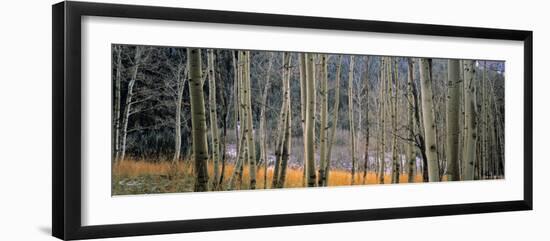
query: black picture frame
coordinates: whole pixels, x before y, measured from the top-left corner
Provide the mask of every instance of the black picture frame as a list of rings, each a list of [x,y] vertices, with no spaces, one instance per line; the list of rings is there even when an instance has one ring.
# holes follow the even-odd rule
[[[52,235],[64,240],[176,233],[253,228],[375,220],[509,211],[532,210],[533,199],[532,178],[532,120],[533,32],[527,31],[420,24],[346,19],[222,11],[112,4],[68,1],[58,3],[52,6],[53,39],[52,44],[53,81],[52,172],[53,176],[52,189]],[[509,201],[409,207],[289,214],[191,220],[179,220],[159,222],[141,222],[136,219],[136,223],[92,226],[81,226],[81,141],[83,137],[81,131],[81,20],[82,16],[93,16],[221,23],[267,26],[294,27],[318,29],[360,31],[384,33],[458,37],[522,41],[524,45],[524,176],[523,199]]]

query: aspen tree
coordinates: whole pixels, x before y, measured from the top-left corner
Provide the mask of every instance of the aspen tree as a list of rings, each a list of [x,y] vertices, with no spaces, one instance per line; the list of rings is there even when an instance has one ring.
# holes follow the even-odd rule
[[[497,95],[495,91],[496,87],[496,80],[488,82],[492,83],[490,90],[491,90],[491,95],[494,102],[495,121],[496,134],[497,147],[498,151],[496,161],[497,159],[497,166],[495,167],[498,175],[504,175],[504,162],[505,158],[504,153],[504,120],[498,106],[497,99]]]
[[[116,54],[116,62],[115,89],[114,98],[115,100],[113,126],[114,124],[114,155],[115,153],[114,161],[116,164],[119,160],[120,156],[120,129],[121,121],[120,119],[121,115],[120,111],[121,107],[121,87],[122,57],[121,59],[122,46],[118,45],[113,45],[113,49]]]
[[[229,99],[235,94],[233,93],[229,95],[223,94],[221,100],[221,119],[222,127],[221,129],[222,133],[220,137],[220,142],[221,154],[220,159],[221,163],[221,167],[219,180],[217,185],[218,185],[219,190],[222,190],[224,181],[226,167],[227,145],[227,126],[229,122],[228,120],[229,106],[228,108]],[[219,90],[218,88],[219,93],[225,93],[225,89],[228,87],[225,84],[218,82]],[[218,75],[218,79],[222,79],[221,76],[222,76],[219,65],[217,65],[216,72]],[[220,50],[217,50],[217,54],[221,56],[220,59],[223,60],[224,56]]]
[[[474,169],[476,149],[477,128],[475,108],[475,88],[474,77],[475,79],[474,61],[470,60],[464,60],[464,89],[465,123],[465,156],[463,157],[464,173],[464,180],[473,180],[474,176]]]
[[[212,149],[213,171],[213,188],[216,189],[219,181],[219,161],[220,157],[219,136],[217,122],[218,124],[217,117],[216,92],[215,66],[214,68],[215,61],[215,57],[213,49],[207,49],[208,73],[209,97],[209,105],[210,117]]]
[[[268,68],[266,72],[266,82],[264,86],[262,97],[262,107],[260,113],[260,146],[261,150],[260,152],[261,158],[264,164],[264,189],[267,188],[267,169],[268,165],[267,154],[266,131],[267,133],[265,115],[267,103],[267,95],[269,90],[271,86],[271,73],[273,62],[274,52],[271,52],[269,57],[268,64]]]
[[[290,94],[290,90],[291,66],[291,62],[292,58],[290,53],[288,53],[284,67],[283,77],[284,79],[285,88],[288,92],[286,96],[286,106],[287,104],[286,111],[287,111],[285,124],[283,130],[284,128],[284,133],[282,145],[282,152],[280,172],[278,175],[277,188],[283,188],[285,182],[288,163],[290,157],[291,145],[291,113]]]
[[[482,104],[480,113],[483,115],[480,117],[482,126],[480,126],[481,138],[481,180],[486,176],[488,155],[488,131],[489,127],[488,118],[489,113],[488,104],[487,76],[487,65],[485,60],[484,63],[483,77],[481,85],[481,98]]]
[[[234,120],[235,136],[236,140],[240,140],[239,139],[239,114],[240,114],[239,110],[240,106],[239,84],[239,71],[237,59],[236,51],[231,51],[232,56],[233,74],[234,72],[233,79],[233,88],[234,116]],[[236,145],[236,149],[239,150],[239,145],[240,143],[241,142],[237,141]]]
[[[126,97],[124,114],[122,118],[122,125],[121,142],[119,160],[124,160],[126,151],[126,142],[128,131],[128,121],[131,114],[132,100],[134,93],[134,89],[140,65],[142,64],[142,55],[145,47],[140,46],[136,46],[135,51],[134,60],[133,58],[134,65],[132,71],[132,75],[129,83],[127,89],[127,93]]]
[[[327,56],[324,54],[322,54],[320,60],[321,58],[321,66],[320,70],[321,72],[320,76],[321,86],[320,94],[321,100],[321,112],[320,117],[321,121],[320,132],[320,156],[319,179],[318,186],[326,186],[326,179],[325,172],[327,164],[326,163],[328,158],[326,155],[328,141],[327,137],[328,121],[328,83],[328,71]]]
[[[307,106],[305,127],[306,131],[306,138],[304,142],[306,153],[305,161],[306,165],[307,186],[311,187],[315,186],[316,182],[316,176],[314,162],[315,156],[314,145],[315,137],[314,133],[315,117],[315,90],[314,85],[315,79],[314,72],[315,74],[314,65],[314,55],[309,53],[305,53],[306,61],[306,98]]]
[[[493,179],[497,175],[496,170],[497,163],[496,159],[498,158],[498,136],[497,134],[498,130],[496,124],[496,110],[490,118],[490,123],[492,123],[490,130],[490,132],[491,146],[495,146],[492,149],[491,153],[492,157],[489,164],[490,168],[490,178]],[[494,100],[495,99],[491,100],[491,108],[496,108],[496,104]]]
[[[245,164],[248,164],[249,160],[248,155],[250,148],[248,144],[248,136],[247,132],[249,131],[247,122],[248,120],[247,96],[246,95],[246,62],[247,64],[246,56],[242,51],[238,51],[238,71],[239,101],[239,108],[240,106],[239,115],[239,127],[244,131],[242,131],[244,142],[243,140],[244,145],[241,149],[243,153],[239,157],[243,159],[242,163],[239,167],[239,186],[242,187],[242,179],[244,171]]]
[[[460,108],[459,75],[459,60],[448,59],[448,86],[446,114],[446,124],[447,134],[446,138],[447,150],[446,154],[448,167],[447,178],[448,181],[454,181],[459,180],[458,163],[459,130],[459,112]]]
[[[414,139],[415,143],[422,158],[419,166],[422,174],[422,178],[423,182],[429,182],[428,167],[427,160],[428,160],[426,152],[426,144],[424,136],[424,128],[422,122],[421,108],[421,104],[418,96],[419,96],[416,85],[414,79],[411,83],[413,110],[414,124],[414,128],[415,132]],[[414,74],[414,69],[413,67],[415,62],[414,59],[410,59],[411,61],[411,68]],[[419,64],[417,60],[417,65]]]
[[[399,100],[399,96],[401,96],[399,84],[399,63],[400,59],[396,58],[394,66],[395,74],[395,93],[394,114],[395,118],[394,129],[394,134],[393,136],[395,144],[395,155],[394,160],[396,160],[396,183],[400,183],[400,176],[403,169],[401,165],[402,165],[402,162],[399,154],[401,151],[401,145],[398,144],[401,144],[397,141],[398,127],[398,123],[399,121],[398,116],[400,112],[399,111],[399,106],[403,106],[402,105]]]
[[[202,78],[201,55],[200,49],[188,48],[187,53],[190,73],[189,86],[191,107],[192,119],[191,117],[192,124],[193,152],[195,165],[194,169],[195,173],[195,179],[194,192],[208,191],[208,175],[207,171],[208,149],[206,133],[206,119],[204,99],[204,95],[202,87]]]
[[[407,144],[408,173],[408,182],[411,183],[414,181],[414,169],[416,165],[416,156],[414,151],[414,147],[412,142],[415,138],[414,129],[414,99],[413,86],[414,78],[413,71],[414,71],[413,67],[413,63],[411,58],[407,58],[408,70],[407,94],[408,110],[408,137],[410,140]]]
[[[460,130],[459,159],[459,170],[460,180],[464,180],[464,162],[465,150],[466,136],[465,113],[465,107],[464,102],[465,91],[464,85],[465,87],[464,72],[464,60],[459,60],[459,76],[460,82],[459,87],[461,104],[460,107],[461,111],[460,112],[460,119],[459,123],[461,131]]]
[[[254,137],[253,119],[252,112],[251,99],[250,68],[250,51],[242,51],[242,55],[245,62],[244,69],[243,84],[244,82],[245,108],[246,128],[248,155],[249,172],[250,182],[250,189],[256,189],[256,153]]]
[[[398,80],[398,72],[397,59],[394,65],[393,61],[390,56],[390,67],[389,65],[390,73],[389,75],[391,80],[390,83],[390,102],[392,125],[392,183],[399,183],[400,169],[400,161],[398,160],[397,135],[397,114]]]
[[[380,125],[381,146],[379,149],[380,154],[379,175],[379,183],[384,185],[385,179],[385,154],[386,148],[385,144],[386,125],[385,121],[386,115],[386,110],[385,112],[386,106],[386,81],[387,77],[385,72],[387,67],[386,64],[386,57],[382,57],[381,61],[380,70],[381,81],[380,82],[380,89],[379,98],[380,102],[379,107],[379,115],[380,115],[379,119],[381,120]]]
[[[244,163],[244,159],[241,157],[244,156],[244,151],[246,138],[244,136],[244,129],[241,129],[241,132],[239,136],[239,140],[237,141],[239,148],[237,152],[236,162],[234,168],[227,185],[227,190],[233,190],[234,188],[234,183],[235,178],[239,178],[243,169],[240,167],[242,167]]]
[[[278,125],[278,134],[275,147],[275,154],[276,158],[272,180],[272,186],[273,188],[277,187],[280,179],[280,170],[283,156],[285,137],[285,128],[287,125],[288,118],[287,117],[289,107],[290,95],[290,91],[286,82],[287,80],[286,75],[287,68],[285,67],[290,65],[290,54],[285,52],[283,54],[283,66],[282,71],[281,78],[283,89],[283,96],[279,122]]]
[[[439,182],[439,169],[437,157],[436,138],[435,127],[434,108],[433,104],[432,81],[430,74],[429,60],[421,57],[420,62],[420,73],[421,83],[422,99],[423,120],[425,137],[426,147],[426,155],[427,159],[429,182]]]
[[[300,85],[300,98],[301,106],[300,104],[301,120],[302,136],[304,141],[306,139],[305,120],[305,115],[307,110],[306,93],[306,70],[305,68],[306,64],[306,60],[305,53],[301,52],[298,57],[299,59],[299,71],[300,77],[299,75]],[[306,186],[307,175],[306,172],[306,148],[303,148],[303,177],[302,186]]]
[[[488,81],[490,94],[489,92],[490,100],[491,104],[490,105],[492,109],[490,111],[494,113],[494,115],[491,115],[489,123],[492,123],[492,129],[491,133],[492,145],[496,148],[493,148],[493,161],[491,167],[493,170],[493,178],[496,178],[500,175],[504,175],[504,146],[504,135],[503,118],[500,109],[498,105],[496,92],[496,81],[494,78],[493,80],[489,79]]]
[[[288,165],[288,161],[290,157],[291,145],[291,117],[290,112],[291,112],[290,106],[287,110],[289,113],[287,113],[287,118],[284,135],[285,140],[283,143],[282,159],[281,164],[280,170],[279,179],[277,183],[277,188],[283,188],[285,184],[286,174]],[[286,102],[288,103],[289,106],[290,102]]]
[[[364,81],[365,95],[364,97],[366,102],[365,105],[365,147],[363,177],[363,184],[367,183],[366,182],[368,169],[369,153],[369,140],[370,136],[369,121],[369,90],[370,86],[369,85],[369,58],[367,55],[365,58],[365,73]]]
[[[339,106],[340,98],[340,79],[342,64],[342,54],[339,57],[336,73],[335,96],[334,95],[335,101],[333,111],[334,112],[331,131],[330,134],[330,140],[327,149],[327,162],[325,168],[325,177],[324,175],[325,180],[323,181],[328,187],[330,172],[329,174],[330,168],[331,156],[332,148],[335,139],[335,135],[338,123]]]
[[[355,150],[355,132],[353,114],[353,95],[354,61],[354,57],[353,54],[350,58],[349,70],[348,79],[348,114],[350,130],[351,152],[352,163],[351,176],[351,185],[355,185],[355,171],[356,167]]]
[[[183,61],[177,66],[176,76],[177,96],[176,101],[175,122],[174,126],[175,130],[175,150],[174,155],[172,161],[173,168],[176,168],[176,165],[180,158],[181,150],[181,114],[183,95],[184,86],[186,81],[186,77],[182,77],[184,70],[184,66]]]

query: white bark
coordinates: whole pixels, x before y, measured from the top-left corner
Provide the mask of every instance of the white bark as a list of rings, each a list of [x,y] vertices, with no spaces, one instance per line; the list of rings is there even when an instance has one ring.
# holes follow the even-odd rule
[[[321,57],[321,78],[320,76],[321,84],[321,89],[320,93],[321,97],[321,112],[320,116],[321,120],[320,133],[320,155],[319,180],[319,186],[326,186],[326,180],[325,173],[327,164],[327,158],[326,154],[328,141],[327,137],[328,121],[328,70],[327,57],[324,53]]]
[[[120,157],[120,142],[121,112],[120,110],[121,106],[121,81],[122,63],[121,58],[122,46],[116,46],[115,44],[114,49],[117,56],[117,60],[115,82],[115,93],[114,100],[115,98],[114,117],[114,143],[115,155],[114,162],[117,163]]]
[[[411,140],[407,144],[407,149],[408,171],[408,182],[411,183],[414,181],[414,170],[416,166],[416,156],[414,150],[413,142],[411,142],[415,139],[414,132],[414,110],[413,83],[414,79],[413,70],[413,65],[412,60],[408,57],[408,81],[407,85],[408,89],[407,91],[408,113],[408,138]]]
[[[470,60],[465,60],[463,66],[464,64],[464,92],[465,124],[465,156],[463,157],[464,173],[463,180],[474,180],[474,169],[476,152],[477,126],[476,120],[475,99],[475,86],[474,77],[475,79],[474,61]]]
[[[178,66],[178,70],[176,74],[177,90],[176,106],[175,117],[175,127],[174,125],[175,131],[175,152],[173,157],[172,164],[176,164],[180,159],[181,147],[181,110],[182,106],[183,92],[185,84],[185,77],[182,77],[184,71],[182,66]]]
[[[193,49],[189,48],[187,51],[190,74],[189,86],[191,107],[192,119],[193,152],[195,164],[195,181],[194,190],[195,192],[208,191],[208,175],[207,171],[208,149],[206,131],[206,117],[202,81],[201,53],[200,49]]]
[[[390,102],[392,126],[392,183],[399,183],[400,171],[400,160],[398,160],[397,135],[397,119],[398,85],[398,71],[397,60],[394,64],[392,59],[390,57],[390,70],[393,69],[393,73],[391,70],[390,73]]]
[[[458,163],[459,128],[460,95],[459,88],[459,61],[451,59],[448,62],[448,88],[446,114],[446,124],[447,134],[446,138],[447,150],[446,154],[448,167],[447,180],[450,181],[459,180]]]
[[[211,134],[212,148],[213,174],[213,183],[215,188],[219,180],[219,161],[221,156],[219,152],[220,152],[219,141],[219,135],[217,123],[218,123],[217,116],[216,93],[215,65],[215,57],[213,49],[207,49],[208,73],[209,97],[209,113],[211,129],[210,134]]]
[[[268,173],[267,166],[268,168],[267,150],[266,135],[267,135],[265,115],[267,103],[267,96],[268,92],[271,87],[271,72],[273,64],[273,59],[274,53],[272,52],[269,58],[268,68],[266,72],[266,81],[263,92],[262,97],[262,106],[260,114],[260,144],[261,150],[260,152],[261,158],[264,164],[264,189],[267,188],[267,171]]]
[[[247,115],[246,124],[246,129],[248,151],[250,184],[250,189],[256,189],[256,153],[254,135],[253,121],[251,101],[251,96],[250,73],[250,51],[244,51],[243,55],[245,62],[245,68],[243,80],[245,84],[245,91],[246,111]]]
[[[306,153],[305,159],[306,163],[307,186],[311,187],[315,186],[316,178],[315,168],[314,163],[315,154],[314,145],[315,138],[314,136],[315,114],[315,89],[314,84],[315,80],[314,61],[314,54],[306,53],[306,95],[307,109],[305,117],[306,137],[304,142]]]
[[[339,105],[340,99],[340,79],[342,63],[342,55],[339,56],[336,74],[335,97],[334,95],[335,101],[333,111],[334,112],[331,131],[330,134],[330,139],[327,150],[327,160],[325,170],[325,178],[324,182],[328,186],[329,182],[330,172],[330,166],[332,149],[335,139],[335,135],[338,124]]]
[[[137,76],[141,62],[143,47],[141,46],[136,46],[135,54],[134,59],[134,64],[131,78],[129,82],[127,90],[127,94],[125,104],[125,109],[122,122],[121,145],[121,152],[119,160],[121,161],[125,159],[126,149],[126,143],[128,128],[128,123],[131,111],[132,103],[132,99],[134,94],[133,90],[136,82]]]
[[[348,113],[350,132],[350,139],[352,164],[351,175],[351,185],[355,185],[355,171],[356,167],[355,150],[355,134],[353,108],[353,89],[354,67],[354,56],[350,56],[350,61],[348,77]]]
[[[385,166],[386,144],[386,99],[387,93],[386,95],[387,69],[387,61],[386,57],[382,57],[381,61],[380,70],[380,83],[379,102],[380,102],[379,106],[380,134],[381,138],[379,150],[379,154],[380,158],[379,163],[379,183],[384,185],[385,181]]]
[[[437,149],[435,127],[435,122],[433,100],[432,86],[432,82],[430,74],[430,68],[428,59],[422,58],[420,61],[420,70],[422,103],[424,131],[425,135],[426,148],[426,152],[428,167],[428,174],[430,182],[439,182],[439,169],[437,157]]]
[[[289,53],[283,52],[283,66],[281,78],[283,89],[283,95],[280,118],[278,125],[278,133],[275,150],[275,154],[276,158],[273,176],[272,183],[272,187],[279,187],[281,165],[283,157],[285,138],[285,131],[287,124],[288,120],[287,116],[289,112],[290,104],[290,91],[288,81],[287,66],[291,65],[290,64],[290,57],[291,57]]]

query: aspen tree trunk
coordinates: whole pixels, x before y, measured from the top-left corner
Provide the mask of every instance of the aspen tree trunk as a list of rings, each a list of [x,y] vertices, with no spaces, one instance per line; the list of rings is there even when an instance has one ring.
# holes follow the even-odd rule
[[[380,153],[379,178],[379,183],[384,185],[385,179],[385,154],[386,148],[385,144],[386,126],[385,120],[386,116],[386,110],[385,112],[386,106],[386,82],[387,78],[386,71],[387,66],[386,65],[386,57],[382,57],[381,61],[380,74],[381,78],[380,85],[380,108],[379,112],[381,121],[380,125],[381,133],[380,131],[381,139],[381,144]]]
[[[369,59],[367,55],[365,58],[365,77],[364,81],[365,95],[364,97],[366,101],[365,106],[365,148],[363,172],[363,184],[366,184],[367,174],[368,170],[369,156],[369,140],[370,136],[369,123],[369,87],[370,89],[369,82],[369,65],[368,63]]]
[[[326,186],[326,178],[325,174],[327,158],[326,154],[328,141],[327,137],[328,121],[328,71],[327,58],[325,54],[321,54],[321,75],[320,73],[321,88],[320,92],[321,98],[321,112],[320,117],[321,121],[320,132],[320,160],[319,175],[319,179],[318,186]]]
[[[285,87],[283,87],[287,90],[286,99],[285,99],[287,107],[286,108],[287,113],[286,116],[286,120],[284,123],[284,133],[281,154],[282,152],[280,172],[278,175],[277,188],[281,188],[284,187],[286,176],[286,172],[291,149],[291,113],[290,92],[290,88],[291,68],[290,70],[292,56],[288,52],[286,56],[286,61],[284,65],[284,70],[283,75]]]
[[[229,106],[228,108],[229,98],[232,98],[232,95],[223,95],[223,98],[221,98],[221,108],[223,111],[221,112],[222,128],[222,133],[220,139],[221,139],[220,143],[221,149],[221,167],[219,180],[218,184],[219,190],[222,190],[224,181],[226,165],[227,145],[227,124],[229,123],[228,118]],[[219,91],[224,94],[225,92],[226,85],[219,85]],[[221,76],[220,71],[217,71],[218,76]]]
[[[273,58],[274,54],[272,51],[269,58],[268,67],[266,74],[266,81],[263,92],[262,97],[262,106],[260,114],[260,146],[261,150],[260,152],[261,158],[264,163],[264,189],[268,188],[267,187],[267,169],[268,165],[267,154],[267,145],[265,136],[267,135],[265,115],[267,103],[267,94],[271,86],[271,73],[273,62]]]
[[[400,106],[399,100],[399,96],[401,96],[400,92],[399,83],[399,60],[400,59],[396,58],[394,67],[395,71],[395,91],[394,112],[394,116],[395,120],[394,127],[394,133],[393,140],[395,144],[395,152],[394,161],[395,159],[397,164],[396,167],[396,183],[400,183],[400,176],[403,169],[402,166],[402,162],[400,156],[399,158],[399,153],[401,153],[401,144],[400,146],[397,140],[398,126],[399,105]]]
[[[474,169],[476,149],[476,140],[477,136],[476,129],[477,128],[475,108],[475,88],[474,77],[475,79],[474,61],[470,60],[464,60],[464,83],[465,115],[465,130],[466,128],[465,137],[465,155],[463,159],[464,169],[464,180],[473,180],[474,176]]]
[[[408,80],[407,85],[408,91],[407,89],[408,112],[408,126],[409,130],[408,133],[408,137],[411,141],[415,139],[414,128],[414,110],[413,83],[414,79],[413,70],[413,61],[409,58],[407,59],[408,65]],[[408,182],[411,183],[414,181],[414,169],[416,165],[416,156],[414,152],[413,142],[408,142],[407,145],[408,174]]]
[[[495,131],[494,122],[495,124],[493,112],[491,111],[492,115],[488,118],[489,123],[491,123],[491,124],[488,129],[488,135],[489,145],[493,147],[489,153],[490,157],[487,164],[488,168],[488,179],[492,179],[494,176],[494,159],[496,158],[496,154],[494,146],[496,145]],[[493,104],[494,104],[491,99],[489,104],[491,109],[493,108]]]
[[[388,103],[387,117],[389,121],[391,131],[389,132],[391,139],[388,139],[390,147],[391,153],[390,162],[391,160],[391,172],[390,170],[391,177],[390,182],[395,184],[395,173],[396,165],[394,157],[394,149],[393,140],[394,132],[393,134],[394,128],[393,130],[394,116],[393,109],[394,103],[394,97],[393,78],[392,61],[393,63],[392,57],[387,57],[386,67],[387,85],[387,93]]]
[[[490,130],[491,142],[494,147],[491,153],[492,157],[490,161],[490,178],[493,179],[496,175],[496,160],[498,156],[498,150],[497,146],[498,144],[497,129],[495,125],[495,117],[493,114],[490,119],[492,126]],[[491,106],[494,107],[496,106],[496,102],[492,101]]]
[[[243,169],[240,167],[242,167],[244,163],[244,159],[241,157],[244,156],[244,151],[246,138],[244,136],[244,129],[241,129],[241,132],[239,136],[240,138],[238,141],[239,150],[238,148],[237,153],[236,162],[234,168],[227,185],[227,190],[233,190],[234,188],[235,178],[239,178]]]
[[[280,172],[283,154],[284,149],[285,135],[285,128],[287,125],[288,118],[287,117],[289,107],[290,95],[287,82],[287,68],[290,64],[290,54],[283,52],[283,65],[281,78],[283,89],[283,96],[279,122],[278,125],[278,134],[275,149],[275,154],[276,158],[272,180],[272,187],[276,188],[280,179]]]
[[[393,82],[392,57],[387,57],[386,66],[386,99],[387,97],[386,104],[386,123],[389,125],[390,131],[388,131],[390,137],[386,136],[388,142],[387,144],[390,149],[390,184],[394,181],[395,176],[394,174],[395,166],[394,168],[395,163],[393,157],[393,141],[392,143],[393,137],[393,116],[392,118],[393,110],[393,105],[394,101],[393,94],[394,89],[393,88]],[[384,129],[387,130],[387,128]]]
[[[191,107],[192,119],[193,153],[195,164],[194,170],[196,175],[195,179],[194,192],[208,191],[208,175],[207,171],[208,149],[206,133],[206,119],[204,97],[202,86],[202,78],[201,53],[200,49],[188,48],[187,52],[190,74],[189,86]]]
[[[334,114],[333,118],[331,131],[330,136],[330,140],[327,149],[327,160],[325,170],[324,182],[328,187],[330,174],[330,169],[331,153],[335,138],[335,135],[338,123],[339,106],[340,98],[340,79],[342,63],[342,57],[340,54],[336,73],[335,97],[335,102],[333,110]]]
[[[446,112],[446,122],[447,134],[446,138],[447,146],[447,152],[446,152],[448,168],[447,179],[449,181],[454,181],[459,180],[458,163],[459,129],[460,92],[459,91],[459,61],[450,59],[448,62],[448,88]]]
[[[491,80],[491,78],[487,79],[488,91],[488,97],[489,107],[488,112],[493,113],[490,117],[488,122],[491,123],[491,127],[488,131],[488,135],[490,140],[490,145],[492,150],[491,154],[492,156],[491,161],[488,165],[491,170],[491,178],[495,178],[501,175],[504,175],[503,160],[504,162],[504,142],[503,135],[504,131],[502,114],[499,106],[497,100],[495,80]]]
[[[428,173],[427,164],[426,143],[424,138],[423,127],[421,119],[421,104],[419,104],[419,99],[417,89],[414,80],[411,83],[413,111],[414,122],[414,127],[413,131],[416,131],[414,137],[415,143],[419,151],[422,158],[419,166],[422,174],[422,182],[428,182],[429,180]],[[410,66],[414,74],[414,59],[409,58],[410,62]]]
[[[300,53],[299,55],[300,77],[300,88],[301,110],[301,123],[305,138],[305,118],[307,110],[307,102],[306,83],[307,79],[306,72],[306,54],[304,53]]]
[[[237,146],[237,150],[236,163],[232,175],[228,184],[228,189],[231,190],[234,188],[235,178],[237,178],[239,183],[240,188],[242,184],[242,177],[245,163],[248,159],[247,158],[247,149],[246,126],[246,120],[245,116],[246,112],[245,106],[244,83],[244,75],[245,67],[244,69],[245,61],[240,51],[234,51],[233,55],[235,74],[236,86],[238,86],[236,93],[238,97],[236,101],[236,117],[235,115],[236,124],[235,129],[236,127]]]
[[[287,114],[287,119],[285,128],[285,132],[283,145],[282,158],[279,179],[277,183],[277,188],[283,188],[285,183],[287,167],[291,149],[291,114],[290,101],[287,101],[288,105],[289,105],[287,109],[288,113]],[[287,83],[289,82],[288,80]]]
[[[350,64],[348,78],[348,114],[350,130],[351,152],[352,163],[351,176],[351,185],[355,185],[355,171],[356,167],[355,152],[355,133],[353,115],[353,88],[354,56],[350,56]]]
[[[499,156],[498,152],[498,133],[497,135],[498,129],[498,110],[494,93],[494,86],[490,86],[490,92],[491,90],[489,101],[489,106],[490,110],[489,111],[491,114],[488,119],[490,126],[488,130],[489,145],[492,147],[490,152],[491,158],[488,160],[489,178],[492,179],[497,175],[496,170],[496,160]]]
[[[233,102],[234,100],[234,120],[235,136],[236,140],[239,140],[239,130],[238,126],[239,120],[240,97],[239,92],[239,72],[240,70],[238,68],[237,57],[235,53],[237,51],[231,51],[232,55],[232,62],[234,74],[233,93],[234,97]],[[236,150],[239,150],[239,141],[237,141],[236,146]]]
[[[432,82],[430,72],[429,60],[421,57],[420,62],[420,72],[421,84],[422,98],[423,120],[425,137],[426,147],[426,152],[428,168],[429,182],[439,182],[439,169],[437,157],[436,143],[435,122],[433,104]]]
[[[461,111],[460,114],[461,114],[459,123],[461,131],[460,131],[459,158],[459,172],[460,180],[464,180],[464,161],[463,159],[465,155],[466,132],[465,117],[465,107],[464,102],[465,104],[464,98],[465,94],[464,65],[464,61],[459,59],[459,76],[460,82],[459,86],[461,104],[460,107]]]
[[[314,55],[309,53],[305,53],[306,61],[306,97],[307,107],[305,127],[306,127],[306,138],[304,142],[306,153],[306,158],[305,156],[306,163],[307,185],[311,187],[315,186],[316,179],[315,166],[314,145],[315,137],[314,133],[315,117],[315,90],[314,85],[315,79],[314,62]]]
[[[495,154],[496,168],[497,175],[504,175],[504,162],[505,158],[504,153],[504,125],[503,127],[504,120],[497,102],[497,96],[495,92],[496,87],[495,85],[495,81],[491,81],[489,78],[488,84],[491,84],[490,89],[490,94],[494,109],[495,114],[492,118],[496,119],[491,123],[494,123],[495,131],[495,136],[496,148],[494,148],[497,153]]]
[[[481,137],[482,141],[481,150],[482,155],[481,158],[481,179],[484,179],[486,175],[488,155],[488,144],[487,146],[489,124],[488,121],[489,109],[487,103],[488,103],[487,76],[487,68],[486,61],[484,61],[483,80],[481,84],[482,104],[482,108],[481,112],[483,116],[481,118],[483,123],[483,127],[481,127]]]
[[[376,99],[377,103],[377,112],[378,116],[377,121],[377,128],[376,151],[376,161],[375,159],[376,166],[375,170],[376,176],[377,181],[379,181],[381,168],[381,154],[382,150],[381,146],[382,140],[382,113],[383,91],[383,74],[382,76],[383,61],[382,57],[378,57],[379,61],[378,76],[377,75],[378,85],[378,95]]]
[[[438,98],[438,102],[437,102],[433,105],[438,109],[435,109],[436,117],[436,127],[435,131],[437,138],[437,160],[439,160],[439,180],[443,180],[443,176],[444,176],[446,171],[447,161],[445,157],[446,139],[444,142],[443,139],[444,131],[438,130],[438,122],[443,124],[441,128],[445,129],[445,124],[442,123],[444,121],[438,121],[442,119],[443,119],[442,114],[444,114],[443,107],[443,106],[447,106],[446,105],[445,97],[440,97],[442,98]]]
[[[306,92],[306,60],[305,53],[299,53],[299,65],[300,79],[299,77],[300,83],[300,96],[301,104],[300,108],[301,112],[301,121],[302,135],[304,142],[306,138],[305,121],[305,117],[307,109]],[[302,186],[306,186],[307,175],[306,172],[306,150],[304,147],[303,154],[303,177]]]
[[[250,184],[250,189],[256,189],[256,151],[255,147],[253,122],[251,101],[250,66],[250,51],[244,51],[242,52],[245,63],[245,67],[243,81],[245,84],[245,92],[244,90],[246,104],[245,109],[246,107],[246,132],[247,138],[248,156]]]
[[[178,66],[179,69],[177,75],[177,97],[176,102],[175,123],[175,127],[174,125],[175,131],[175,150],[174,155],[172,160],[172,164],[175,167],[180,158],[181,150],[181,111],[185,78],[181,78],[180,76],[183,68],[179,67]]]
[[[121,122],[120,118],[121,114],[120,112],[121,104],[121,81],[122,63],[121,58],[122,46],[113,46],[116,53],[117,59],[115,82],[115,92],[114,97],[115,101],[114,112],[114,120],[113,118],[114,124],[114,147],[115,151],[114,152],[115,156],[114,161],[116,164],[119,160],[120,156],[120,128]]]
[[[134,93],[133,91],[137,77],[138,71],[141,64],[141,56],[144,48],[140,46],[136,46],[132,76],[128,86],[127,94],[125,104],[125,108],[124,115],[122,120],[121,147],[121,152],[119,160],[125,160],[126,144],[127,134],[128,122],[132,105],[132,100]]]
[[[247,129],[248,125],[247,124],[248,116],[246,96],[245,92],[246,86],[246,78],[245,80],[246,72],[246,60],[244,55],[243,57],[243,51],[237,51],[238,63],[238,73],[239,99],[239,126],[242,130],[243,140],[244,145],[241,149],[243,153],[239,157],[243,159],[242,163],[239,167],[238,178],[239,184],[239,188],[242,188],[242,179],[245,165],[248,161],[248,153],[249,149],[248,142]]]
[[[210,119],[211,131],[212,149],[213,171],[213,188],[216,189],[219,181],[219,160],[220,158],[219,135],[217,123],[218,123],[217,118],[216,92],[216,85],[214,64],[215,64],[214,58],[215,58],[213,49],[208,49],[207,52],[208,70],[209,92],[209,101]]]
[[[242,51],[237,51],[236,56],[237,54],[238,72],[238,79],[239,107],[239,116],[238,128],[243,131],[238,131],[242,136],[242,142],[237,144],[239,145],[239,149],[243,152],[239,156],[241,163],[239,167],[238,173],[238,177],[239,189],[243,188],[242,187],[242,183],[245,164],[248,162],[248,152],[246,129],[247,125],[246,124],[247,117],[246,104],[246,97],[244,93],[245,87],[244,79],[245,73],[244,74],[245,68],[245,61],[242,55]],[[242,143],[242,147],[240,146]]]
[[[398,160],[397,145],[397,108],[398,86],[398,70],[397,61],[393,64],[393,61],[390,56],[390,77],[392,81],[390,81],[390,94],[391,92],[390,98],[391,106],[392,132],[392,161],[393,165],[392,170],[392,183],[399,183],[400,171],[400,161]],[[391,73],[392,68],[395,70]]]

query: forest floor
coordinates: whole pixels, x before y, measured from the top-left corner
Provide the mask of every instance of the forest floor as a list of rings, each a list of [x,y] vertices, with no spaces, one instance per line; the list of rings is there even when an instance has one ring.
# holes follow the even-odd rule
[[[144,194],[159,193],[193,192],[194,177],[191,162],[184,161],[177,163],[177,169],[172,167],[171,162],[155,162],[126,160],[114,165],[112,169],[112,195]],[[349,171],[336,169],[330,171],[329,182],[329,186],[349,186],[351,183],[351,174]],[[298,169],[289,167],[287,171],[287,175],[285,183],[285,188],[296,188],[303,187],[303,168]],[[273,168],[268,168],[267,177],[265,177],[264,167],[259,165],[257,177],[257,189],[271,188],[271,181],[273,172]],[[375,172],[368,172],[365,180],[364,180],[362,171],[355,173],[355,185],[372,184],[378,184],[378,179]],[[249,170],[245,165],[241,186],[236,182],[236,190],[248,190]],[[226,163],[223,177],[224,179],[223,187],[225,188],[234,168],[233,163]],[[408,174],[400,175],[400,183],[407,183]],[[385,174],[385,184],[391,183],[391,175]],[[213,170],[213,164],[209,162],[208,171],[211,178]],[[413,182],[422,182],[422,175],[416,175]],[[267,179],[267,186],[263,186],[265,178]]]

